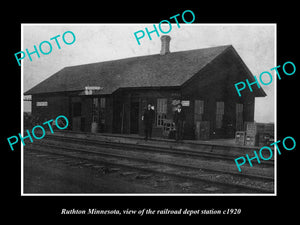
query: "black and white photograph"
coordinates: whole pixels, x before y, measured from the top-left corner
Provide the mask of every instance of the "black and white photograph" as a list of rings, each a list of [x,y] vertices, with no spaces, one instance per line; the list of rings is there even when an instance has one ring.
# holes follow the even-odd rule
[[[121,3],[113,2],[113,7],[109,6],[109,2],[73,2],[45,3],[23,2],[6,7],[2,17],[2,65],[1,144],[2,217],[9,222],[52,223],[72,223],[95,224],[114,223],[117,219],[124,223],[136,220],[159,223],[164,219],[171,224],[174,218],[178,223],[191,224],[190,219],[200,224],[230,223],[235,220],[241,223],[251,221],[272,223],[281,219],[292,221],[297,218],[298,210],[296,198],[298,194],[297,178],[298,164],[297,136],[298,132],[297,42],[296,3],[263,3],[197,2],[193,8],[181,3],[127,2]]]
[[[270,69],[276,67],[276,24],[187,24],[183,23],[145,24],[22,24],[22,52],[16,56],[18,63],[22,64],[23,131],[22,160],[22,195],[67,195],[71,194],[120,195],[276,195],[276,152],[270,144],[276,141],[276,87],[275,71]],[[288,72],[293,67],[286,65]],[[262,146],[269,147],[260,152]]]

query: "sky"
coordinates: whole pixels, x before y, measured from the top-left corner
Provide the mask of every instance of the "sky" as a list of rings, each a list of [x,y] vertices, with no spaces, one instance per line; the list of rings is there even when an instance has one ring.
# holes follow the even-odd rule
[[[52,52],[47,55],[40,54],[40,58],[35,54],[31,55],[32,61],[26,56],[22,63],[23,85],[23,93],[60,70],[64,67],[119,59],[160,53],[161,43],[160,38],[154,33],[151,34],[152,40],[148,40],[147,33],[144,38],[140,39],[141,45],[138,44],[134,36],[134,33],[147,27],[149,31],[153,30],[153,24],[158,27],[157,22],[152,24],[22,24],[21,51],[26,49],[30,52],[34,51],[34,45],[38,47],[41,42],[48,41],[52,44]],[[204,48],[225,45],[232,45],[250,70],[259,79],[259,74],[265,71],[269,71],[276,78],[275,72],[269,70],[277,65],[275,60],[276,54],[275,48],[276,44],[276,28],[274,24],[188,24],[180,23],[180,29],[175,22],[168,34],[171,38],[170,47],[170,51],[173,52]],[[261,98],[256,98],[255,107],[255,122],[274,122],[275,119],[274,114],[275,78],[273,81],[270,85],[262,86],[268,96]],[[67,31],[72,31],[76,38],[75,42],[70,45],[66,45],[62,39],[62,35]],[[57,39],[62,49],[58,49],[55,40],[49,39],[58,35],[61,35]],[[30,102],[24,102],[24,111],[30,111]],[[72,36],[67,33],[65,37],[67,42],[72,42]],[[163,25],[162,30],[169,31],[169,25]],[[43,44],[43,50],[47,53],[47,44]]]

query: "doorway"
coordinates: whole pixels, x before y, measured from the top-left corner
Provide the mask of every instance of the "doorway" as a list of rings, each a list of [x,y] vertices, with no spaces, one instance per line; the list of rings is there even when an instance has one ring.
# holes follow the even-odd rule
[[[83,124],[84,126],[81,115],[82,111],[82,107],[81,102],[72,102],[72,109],[71,113],[72,117],[72,130],[75,131],[83,131]]]
[[[131,102],[130,107],[130,133],[133,134],[137,134],[139,130],[139,102]]]

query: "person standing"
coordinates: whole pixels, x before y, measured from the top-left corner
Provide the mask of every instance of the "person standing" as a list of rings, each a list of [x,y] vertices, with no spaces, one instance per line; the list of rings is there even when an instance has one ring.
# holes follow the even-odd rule
[[[183,140],[184,128],[185,116],[185,112],[183,111],[182,106],[181,104],[178,104],[177,108],[174,114],[173,121],[175,123],[176,133],[176,141]]]
[[[147,142],[148,138],[151,139],[152,135],[152,128],[154,121],[155,115],[154,111],[151,106],[149,103],[143,114],[142,119],[144,122],[145,139]]]

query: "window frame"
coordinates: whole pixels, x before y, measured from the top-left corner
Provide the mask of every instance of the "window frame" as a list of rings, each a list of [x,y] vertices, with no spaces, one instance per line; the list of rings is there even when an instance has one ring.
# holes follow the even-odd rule
[[[166,98],[157,98],[156,116],[156,127],[163,127],[164,125],[164,121],[167,117],[168,101],[168,99]]]

